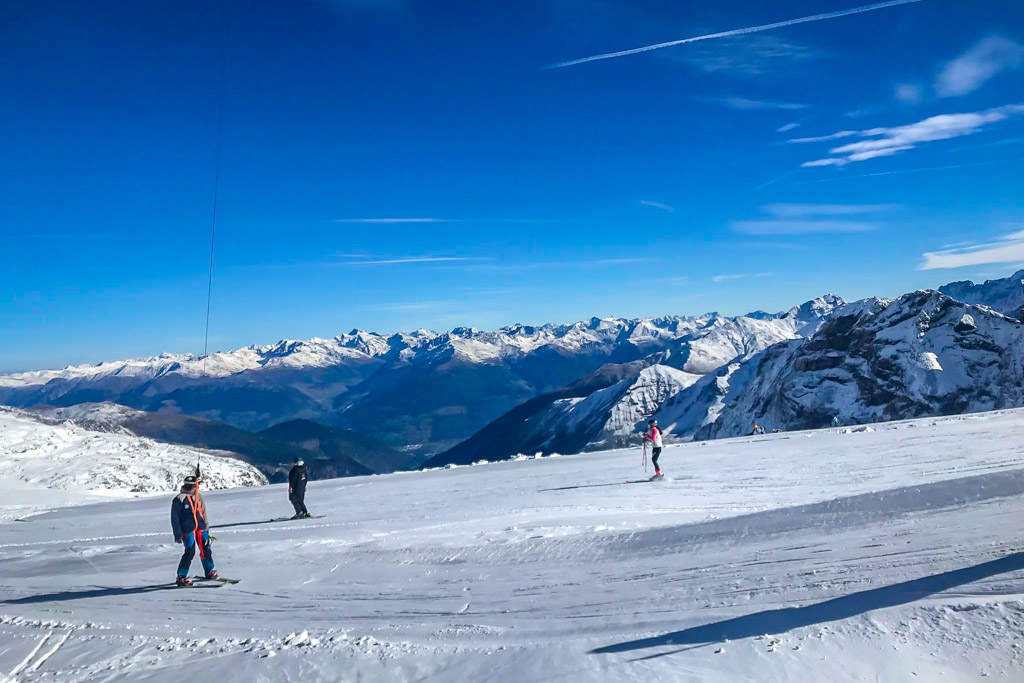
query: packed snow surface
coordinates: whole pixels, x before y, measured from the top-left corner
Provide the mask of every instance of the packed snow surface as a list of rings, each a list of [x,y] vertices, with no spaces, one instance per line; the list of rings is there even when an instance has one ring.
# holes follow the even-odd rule
[[[662,457],[668,480],[629,484],[644,477],[640,449],[311,483],[306,504],[321,519],[263,523],[292,510],[280,485],[207,494],[219,571],[243,582],[209,590],[166,588],[180,554],[168,531],[169,498],[100,503],[0,525],[0,677],[18,681],[605,681],[1024,681],[1024,410],[837,429],[668,446]]]
[[[113,498],[126,498],[146,494],[177,491],[184,477],[193,472],[200,458],[204,479],[211,488],[229,488],[267,484],[267,480],[257,469],[239,460],[214,456],[183,447],[170,445],[124,433],[107,433],[88,430],[68,422],[52,424],[18,410],[0,407],[0,520],[15,519],[38,510]]]

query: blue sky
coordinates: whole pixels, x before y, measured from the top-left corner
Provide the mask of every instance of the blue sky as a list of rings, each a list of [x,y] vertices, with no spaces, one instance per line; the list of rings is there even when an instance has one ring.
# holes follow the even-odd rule
[[[1024,4],[1011,0],[918,0],[846,14],[867,4],[851,0],[792,0],[787,3],[565,0],[474,3],[443,0],[316,0],[197,3],[42,0],[9,0],[0,10],[1,171],[0,370],[36,368],[173,351],[201,351],[222,59],[224,66],[223,137],[211,346],[219,349],[361,329],[378,331],[572,321],[594,315],[630,316],[782,309],[830,290],[850,299],[1010,274],[1024,259]],[[699,40],[617,56],[613,53],[690,38]]]

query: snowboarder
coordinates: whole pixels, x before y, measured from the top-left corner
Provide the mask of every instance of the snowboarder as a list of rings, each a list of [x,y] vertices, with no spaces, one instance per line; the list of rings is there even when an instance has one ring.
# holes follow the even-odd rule
[[[294,464],[289,473],[289,499],[295,510],[295,514],[293,519],[309,518],[311,516],[304,503],[305,492],[308,479],[308,473],[303,460],[300,458],[296,458]]]
[[[663,448],[662,430],[657,426],[657,420],[653,419],[648,421],[648,431],[644,431],[644,440],[652,445],[652,463],[655,469],[655,474],[653,479],[661,478],[663,475],[660,469],[658,460]]]
[[[207,513],[205,503],[199,491],[200,478],[198,474],[186,477],[178,495],[173,499],[171,509],[171,523],[176,543],[184,544],[184,551],[177,570],[176,586],[191,586],[192,582],[188,575],[192,561],[198,547],[206,579],[219,579],[212,556],[211,543]]]

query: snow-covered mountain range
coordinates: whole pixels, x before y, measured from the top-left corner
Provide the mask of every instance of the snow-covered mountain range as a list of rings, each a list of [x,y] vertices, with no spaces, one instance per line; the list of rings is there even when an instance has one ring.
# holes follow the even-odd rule
[[[814,333],[844,301],[828,294],[782,313],[773,314],[759,313],[733,318],[717,318],[693,332],[676,346],[628,363],[609,366],[565,388],[540,396],[518,407],[462,443],[428,461],[425,465],[466,464],[482,459],[498,459],[519,453],[548,452],[572,453],[587,449],[606,449],[635,443],[638,429],[667,402],[684,393],[704,377],[739,358],[749,358],[773,345]]]
[[[597,318],[565,325],[509,326],[492,332],[460,327],[440,334],[424,330],[387,336],[358,330],[334,338],[287,341],[201,357],[163,354],[154,358],[0,376],[0,403],[24,407],[42,404],[61,407],[107,400],[152,413],[201,416],[253,432],[290,420],[309,420],[379,438],[410,453],[409,464],[465,463],[533,452],[572,452],[621,446],[635,441],[637,428],[653,415],[676,440],[748,434],[755,423],[782,430],[824,426],[837,416],[844,423],[1010,407],[1024,403],[1020,390],[1021,306],[1024,302],[1023,270],[1004,280],[950,283],[936,291],[915,292],[893,300],[871,299],[850,304],[831,294],[780,313],[756,312],[734,318],[715,314],[638,319]]]
[[[17,517],[42,508],[157,493],[177,491],[184,477],[192,473],[200,457],[205,489],[217,489],[264,485],[268,481],[255,467],[235,459],[220,457],[123,433],[89,430],[71,422],[50,420],[15,409],[0,407],[0,489],[4,492],[0,505],[0,519]]]
[[[987,306],[1012,318],[1019,320],[1024,320],[1024,270],[1020,270],[1009,277],[1003,279],[989,280],[982,284],[977,285],[970,281],[960,281],[951,283],[939,288],[940,292],[965,303]]]
[[[829,296],[782,314],[730,317],[711,314],[695,317],[668,316],[650,319],[595,318],[567,325],[511,326],[493,332],[461,327],[441,334],[421,330],[387,336],[359,331],[329,339],[279,342],[201,357],[165,354],[151,358],[0,376],[0,403],[23,407],[41,404],[60,406],[109,401],[146,411],[177,412],[205,417],[248,430],[259,430],[286,420],[305,418],[386,438],[395,446],[417,446],[429,453],[457,443],[518,404],[544,392],[563,387],[606,364],[628,362],[670,350],[675,368],[699,376],[734,358],[813,329],[842,300]]]
[[[691,342],[685,364],[670,355],[653,355],[622,368],[621,375],[605,381],[585,381],[525,404],[484,428],[468,440],[428,461],[428,465],[460,464],[540,451],[569,453],[635,444],[648,418],[656,418],[672,440],[703,439],[749,434],[755,425],[784,431],[828,426],[835,417],[844,425],[922,416],[963,413],[1024,405],[1024,340],[1019,320],[999,312],[1015,313],[1024,298],[1024,270],[1004,280],[989,281],[982,285],[961,282],[943,287],[976,303],[964,303],[937,291],[922,290],[893,300],[870,299],[847,305],[833,298],[818,299],[783,314],[754,313],[725,323]],[[739,334],[747,343],[723,344],[721,338],[736,339]],[[665,365],[684,369],[692,374],[677,373]],[[714,353],[702,352],[707,343]]]

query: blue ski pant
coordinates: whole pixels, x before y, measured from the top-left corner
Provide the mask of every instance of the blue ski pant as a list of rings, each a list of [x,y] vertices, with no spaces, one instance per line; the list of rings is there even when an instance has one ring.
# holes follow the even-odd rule
[[[178,567],[177,574],[183,577],[187,576],[198,547],[204,572],[208,573],[214,569],[210,539],[208,529],[186,532],[182,539],[184,551]]]

